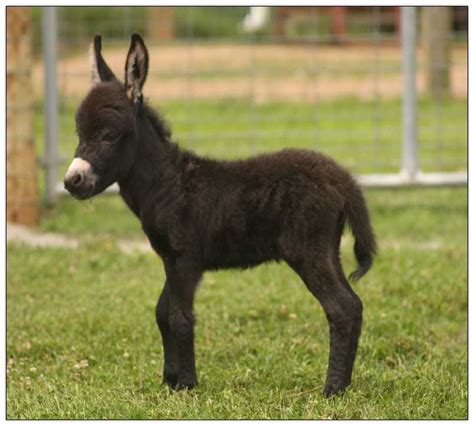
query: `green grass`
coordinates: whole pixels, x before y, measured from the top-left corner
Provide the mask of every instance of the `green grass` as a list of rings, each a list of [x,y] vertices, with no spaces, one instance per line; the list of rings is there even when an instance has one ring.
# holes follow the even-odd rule
[[[235,418],[452,419],[467,418],[467,193],[466,188],[367,190],[367,197],[381,249],[371,272],[354,287],[364,302],[364,325],[352,385],[343,397],[326,400],[321,395],[326,370],[328,343],[327,325],[321,308],[288,266],[271,264],[244,271],[206,273],[196,299],[197,326],[196,342],[199,386],[191,392],[173,393],[160,384],[163,358],[159,336],[154,321],[154,306],[164,280],[162,264],[153,254],[123,255],[116,247],[116,238],[141,236],[139,224],[115,196],[101,196],[85,204],[65,198],[53,209],[47,210],[40,229],[67,232],[83,241],[78,250],[31,248],[15,243],[8,244],[7,333],[7,418]],[[343,261],[347,272],[354,266],[349,240],[343,244]]]

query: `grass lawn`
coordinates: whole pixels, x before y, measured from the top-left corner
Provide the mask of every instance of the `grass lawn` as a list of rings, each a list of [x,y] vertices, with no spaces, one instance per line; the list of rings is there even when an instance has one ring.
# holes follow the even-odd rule
[[[141,238],[140,226],[116,196],[101,196],[89,202],[78,202],[66,197],[53,208],[44,211],[40,230],[66,232],[82,240],[79,249],[30,248],[13,242],[8,245],[7,332],[7,414],[9,419],[28,418],[233,418],[454,419],[467,418],[467,193],[466,188],[367,190],[367,198],[380,244],[380,253],[369,275],[353,286],[364,302],[364,324],[352,385],[343,397],[324,399],[321,394],[327,366],[328,330],[322,309],[287,265],[270,264],[246,271],[224,271],[205,275],[196,299],[196,350],[199,385],[194,391],[174,393],[161,384],[162,356],[161,342],[154,320],[154,306],[164,281],[163,265],[152,253],[122,254],[115,245],[116,237]],[[350,237],[343,243],[343,260],[347,273],[354,266]]]

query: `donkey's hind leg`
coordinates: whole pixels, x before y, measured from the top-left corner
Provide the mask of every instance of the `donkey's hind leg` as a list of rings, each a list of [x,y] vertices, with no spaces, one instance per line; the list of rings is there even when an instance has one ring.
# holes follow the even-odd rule
[[[164,361],[163,382],[173,387],[177,385],[179,372],[179,363],[177,347],[175,340],[171,332],[169,321],[169,297],[170,299],[168,283],[165,284],[156,306],[156,321],[161,334],[163,344],[164,356]]]
[[[350,383],[362,322],[362,303],[355,293],[342,282],[337,268],[334,264],[333,256],[320,255],[317,259],[306,260],[292,266],[302,279],[310,291],[320,302],[328,319],[330,334],[330,351],[326,382],[323,392],[326,396],[333,395],[346,388]]]

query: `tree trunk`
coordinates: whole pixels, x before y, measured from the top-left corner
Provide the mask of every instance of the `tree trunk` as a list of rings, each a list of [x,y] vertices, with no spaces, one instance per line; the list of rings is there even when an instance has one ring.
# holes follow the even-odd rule
[[[35,225],[38,220],[37,162],[34,143],[33,120],[32,73],[31,36],[31,7],[13,7],[9,6],[7,10],[7,220],[28,225]]]

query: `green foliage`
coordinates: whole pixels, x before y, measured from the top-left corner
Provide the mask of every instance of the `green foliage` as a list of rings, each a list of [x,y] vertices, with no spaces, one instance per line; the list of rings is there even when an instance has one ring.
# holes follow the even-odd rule
[[[250,9],[247,7],[178,7],[175,9],[176,17],[176,34],[178,38],[237,38],[242,35],[240,24]]]
[[[70,50],[89,42],[96,33],[100,33],[109,40],[124,38],[128,39],[131,33],[136,31],[146,35],[147,24],[147,7],[105,7],[57,7],[59,45]],[[240,25],[243,19],[248,12],[249,7],[175,7],[175,26],[177,39],[198,38],[237,38],[242,35]],[[32,17],[33,21],[33,33],[34,51],[39,54],[41,47],[41,23],[42,7],[33,7]]]
[[[152,253],[122,254],[117,247],[117,237],[141,237],[140,225],[116,196],[100,196],[88,204],[65,198],[50,212],[41,229],[68,232],[82,241],[78,250],[27,247],[16,243],[8,244],[7,271],[7,418],[149,419],[180,418],[278,419],[282,418],[333,419],[467,419],[467,188],[366,190],[367,199],[381,248],[370,274],[353,286],[364,302],[364,324],[352,386],[344,396],[327,400],[321,395],[326,369],[328,345],[327,325],[322,309],[293,272],[285,264],[269,264],[250,270],[206,273],[196,299],[197,318],[196,339],[199,386],[191,392],[175,393],[161,385],[162,349],[154,318],[154,306],[165,277],[161,263]],[[342,258],[347,273],[354,266],[351,238],[344,238]]]
[[[110,39],[125,38],[129,38],[131,33],[135,31],[144,33],[146,26],[145,16],[147,11],[142,7],[57,7],[57,13],[58,31],[59,39],[58,41],[60,52],[66,54],[74,51],[76,46],[87,45],[96,33],[100,33],[105,37]],[[39,54],[41,47],[41,25],[42,7],[32,7],[33,31],[33,43],[34,51]]]

